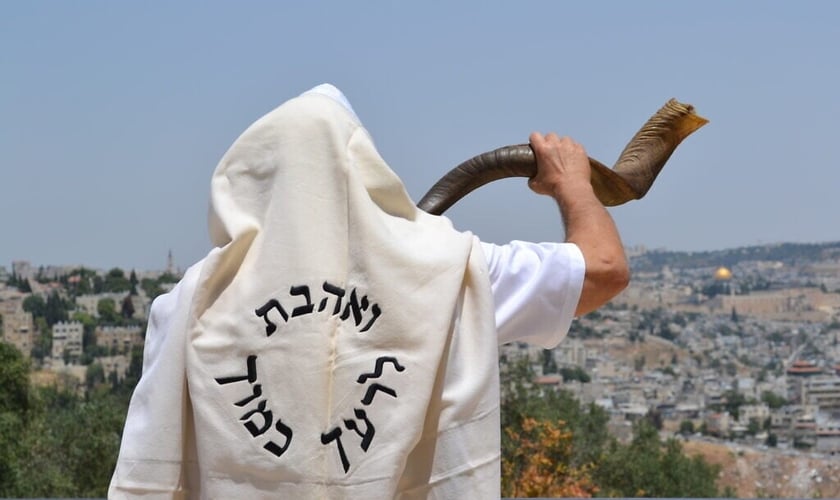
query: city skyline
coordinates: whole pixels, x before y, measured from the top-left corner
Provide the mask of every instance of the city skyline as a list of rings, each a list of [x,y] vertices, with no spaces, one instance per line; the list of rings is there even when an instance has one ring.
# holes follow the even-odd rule
[[[3,149],[0,221],[3,227],[0,266],[27,259],[35,265],[83,265],[96,268],[163,269],[170,249],[183,270],[210,250],[205,223],[210,174],[226,149],[250,123],[286,100],[319,83],[332,82],[346,94],[383,155],[416,201],[447,170],[469,157],[507,144],[524,143],[532,130],[553,131],[579,139],[592,157],[610,165],[639,126],[670,97],[693,104],[711,122],[680,145],[646,199],[611,209],[627,246],[700,251],[778,242],[823,242],[840,240],[830,214],[840,212],[838,152],[833,146],[834,118],[840,111],[840,68],[833,63],[840,36],[833,25],[840,8],[829,1],[801,4],[750,1],[694,4],[594,2],[580,5],[540,2],[514,7],[502,4],[384,4],[365,9],[330,1],[291,6],[258,2],[242,5],[207,2],[125,4],[8,2],[0,6],[0,68],[0,145]],[[501,181],[470,195],[447,213],[459,229],[473,231],[487,241],[562,239],[561,222],[551,200],[531,195],[522,179]]]

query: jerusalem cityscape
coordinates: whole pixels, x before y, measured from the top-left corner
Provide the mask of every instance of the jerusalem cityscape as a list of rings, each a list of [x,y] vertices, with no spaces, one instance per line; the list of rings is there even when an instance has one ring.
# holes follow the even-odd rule
[[[521,343],[501,346],[502,369],[525,360],[534,376],[532,384],[541,391],[567,391],[583,405],[594,404],[609,415],[609,433],[619,441],[630,441],[634,422],[643,419],[654,422],[662,438],[677,437],[688,454],[698,454],[721,466],[718,482],[738,497],[840,496],[840,490],[840,344],[840,243],[820,244],[782,244],[693,253],[628,249],[633,276],[629,288],[603,308],[575,321],[568,338],[551,352]],[[78,266],[45,266],[20,260],[0,269],[0,310],[4,343],[14,346],[28,362],[32,386],[67,388],[80,395],[138,379],[145,325],[153,298],[173,287],[181,273],[170,254],[164,270],[154,271],[127,269],[94,270]]]

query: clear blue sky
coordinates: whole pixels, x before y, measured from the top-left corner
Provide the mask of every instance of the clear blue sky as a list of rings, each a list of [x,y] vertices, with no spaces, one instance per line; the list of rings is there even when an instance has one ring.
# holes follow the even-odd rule
[[[209,248],[206,218],[210,174],[226,149],[250,123],[287,99],[318,83],[332,82],[345,92],[384,156],[418,200],[440,175],[469,156],[504,145],[525,142],[531,130],[553,131],[579,139],[591,155],[610,165],[637,128],[670,97],[691,103],[712,122],[687,140],[677,151],[646,198],[611,210],[626,244],[678,250],[707,250],[775,242],[840,241],[840,150],[837,146],[840,111],[840,2],[709,1],[699,2],[298,2],[90,2],[6,1],[0,6],[0,266],[25,258],[36,264],[83,264],[95,267],[162,268],[170,248],[181,268],[202,257]],[[472,230],[488,241],[561,239],[563,231],[552,200],[531,194],[523,180],[505,181],[475,193],[448,213],[459,228]]]

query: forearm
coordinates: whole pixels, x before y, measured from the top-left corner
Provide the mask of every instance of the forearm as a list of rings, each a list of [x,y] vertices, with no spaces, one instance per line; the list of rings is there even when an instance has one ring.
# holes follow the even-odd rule
[[[591,183],[591,172],[588,158],[583,147],[569,138],[560,138],[551,133],[544,137],[536,132],[531,135],[531,144],[536,156],[538,169],[537,174],[529,180],[529,185],[535,192],[552,196],[558,203],[562,215],[566,233],[566,241],[577,245],[583,255],[586,267],[583,288],[575,315],[585,314],[599,307],[623,290],[629,280],[629,271],[618,231],[611,217],[594,193]]]
[[[621,240],[616,226],[611,216],[594,194],[591,184],[586,180],[568,179],[568,182],[559,183],[552,187],[552,195],[560,207],[566,234],[566,241],[577,245],[584,256],[586,267],[583,289],[575,315],[583,315],[601,306],[625,288],[629,280],[629,269]]]

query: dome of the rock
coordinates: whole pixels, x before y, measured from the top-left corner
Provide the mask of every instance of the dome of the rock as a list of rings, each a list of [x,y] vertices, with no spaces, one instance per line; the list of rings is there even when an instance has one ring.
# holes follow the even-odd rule
[[[726,281],[732,279],[732,274],[730,270],[725,267],[719,267],[714,274],[714,279],[720,281]]]

